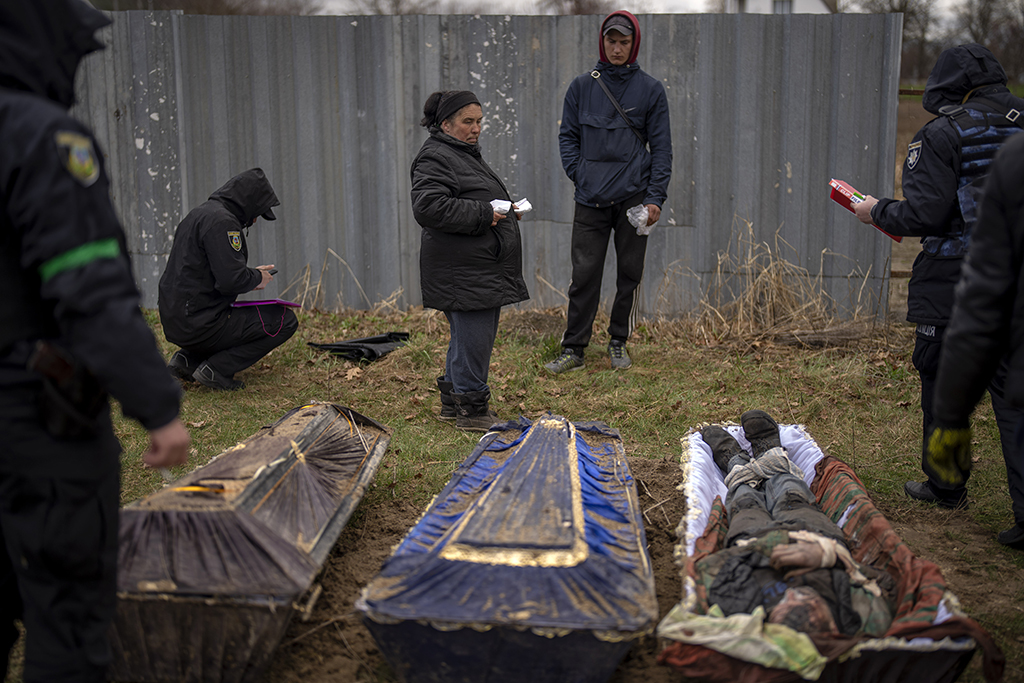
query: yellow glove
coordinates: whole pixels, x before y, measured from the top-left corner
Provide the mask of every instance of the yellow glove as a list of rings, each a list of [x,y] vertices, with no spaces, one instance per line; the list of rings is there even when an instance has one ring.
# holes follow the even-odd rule
[[[936,423],[930,430],[926,441],[924,457],[926,469],[930,468],[939,481],[950,486],[959,486],[964,484],[972,466],[970,448],[972,432],[970,427],[947,427]]]

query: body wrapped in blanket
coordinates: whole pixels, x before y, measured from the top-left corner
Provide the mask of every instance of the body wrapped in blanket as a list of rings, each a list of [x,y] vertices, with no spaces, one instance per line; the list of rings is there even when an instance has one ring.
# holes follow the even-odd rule
[[[890,624],[896,587],[891,575],[853,561],[840,528],[822,513],[803,477],[803,472],[789,458],[781,443],[777,422],[761,410],[746,411],[740,420],[752,451],[748,453],[723,427],[711,426],[702,430],[702,437],[712,450],[713,458],[725,475],[728,492],[725,502],[729,523],[725,549],[698,562],[699,581],[706,587],[709,602],[718,606],[725,616],[750,613],[761,606],[771,623],[785,624],[796,631],[881,636]]]
[[[961,611],[957,597],[949,591],[937,565],[914,556],[874,505],[859,479],[845,463],[825,454],[801,425],[779,425],[762,411],[749,411],[743,426],[710,427],[684,436],[682,465],[687,511],[677,530],[676,558],[683,571],[683,599],[662,619],[657,632],[665,646],[658,659],[690,680],[741,683],[817,680],[839,683],[918,681],[955,682],[980,644],[983,653],[983,670],[987,681],[1000,681],[1006,660],[989,634]],[[891,579],[896,585],[896,601],[886,600]],[[737,582],[737,572],[752,578]]]

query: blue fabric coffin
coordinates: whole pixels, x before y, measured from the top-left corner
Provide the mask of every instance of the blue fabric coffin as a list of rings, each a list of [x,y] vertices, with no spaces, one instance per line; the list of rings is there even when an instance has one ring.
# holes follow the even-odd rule
[[[651,632],[658,615],[652,572],[636,492],[618,433],[600,422],[575,424],[550,414],[533,424],[524,419],[486,434],[362,594],[357,606],[393,669],[406,681],[515,680],[599,681],[608,679],[635,639]]]

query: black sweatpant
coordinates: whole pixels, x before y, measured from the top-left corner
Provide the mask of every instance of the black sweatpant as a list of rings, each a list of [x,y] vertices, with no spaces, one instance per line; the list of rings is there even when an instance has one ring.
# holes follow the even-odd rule
[[[97,419],[98,437],[68,441],[54,438],[43,430],[33,402],[24,398],[32,394],[31,387],[0,388],[0,430],[6,439],[0,461],[0,651],[4,665],[18,635],[13,622],[20,618],[26,629],[24,682],[33,683],[43,681],[104,682],[110,656],[107,634],[116,606],[116,565],[117,561],[120,449],[111,429],[108,410]]]
[[[1012,406],[1004,397],[1004,389],[1008,369],[1004,360],[999,366],[988,387],[999,433],[1015,521],[1024,523],[1024,454],[1020,453],[1016,437],[1017,428],[1024,420],[1024,412]],[[923,415],[923,438],[927,438],[928,430],[933,420],[934,389],[936,384],[944,328],[936,328],[932,334],[930,329],[918,332],[913,355],[913,363],[921,378],[921,403]],[[943,495],[958,499],[966,493],[966,486],[950,488],[929,470],[923,456],[924,450],[922,440],[922,468],[934,490]],[[965,484],[970,473],[962,472]]]
[[[217,331],[202,342],[191,345],[178,344],[191,356],[196,365],[205,360],[217,372],[229,378],[236,373],[249,367],[289,339],[298,328],[297,318],[290,308],[276,304],[267,305],[232,308]]]
[[[638,303],[637,291],[642,279],[648,237],[638,235],[626,216],[627,209],[642,203],[646,193],[640,193],[624,201],[602,208],[595,208],[576,203],[571,244],[572,277],[568,294],[567,328],[561,342],[563,348],[570,349],[582,356],[591,339],[593,325],[600,302],[604,264],[610,235],[614,240],[616,259],[616,292],[610,315],[609,334],[612,339],[626,341],[634,328]]]

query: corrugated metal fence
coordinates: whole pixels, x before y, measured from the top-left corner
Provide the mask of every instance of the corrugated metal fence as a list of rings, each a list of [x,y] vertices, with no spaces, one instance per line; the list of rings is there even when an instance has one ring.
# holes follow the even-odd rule
[[[265,169],[281,201],[276,223],[259,222],[250,233],[250,263],[275,263],[281,271],[266,295],[297,296],[297,280],[319,288],[323,307],[367,308],[398,293],[397,305],[419,304],[419,230],[409,205],[409,163],[427,135],[418,124],[427,95],[437,89],[473,89],[484,104],[483,156],[504,179],[514,198],[528,197],[536,209],[523,220],[524,271],[535,308],[562,305],[568,285],[573,192],[559,161],[557,135],[564,93],[571,79],[595,64],[600,16],[209,17],[166,12],[115,12],[106,39],[109,49],[88,58],[80,74],[78,115],[94,127],[108,158],[115,200],[127,230],[145,306],[156,306],[156,287],[178,220],[232,175],[255,165]],[[672,117],[675,168],[661,222],[650,237],[641,313],[671,317],[693,309],[719,266],[719,252],[738,253],[749,222],[755,241],[783,245],[780,256],[807,268],[847,310],[858,304],[872,312],[886,299],[890,242],[827,199],[829,178],[842,177],[873,194],[886,194],[893,187],[901,15],[700,15],[642,15],[639,64],[666,85]],[[610,254],[606,268],[604,297],[614,292]]]

